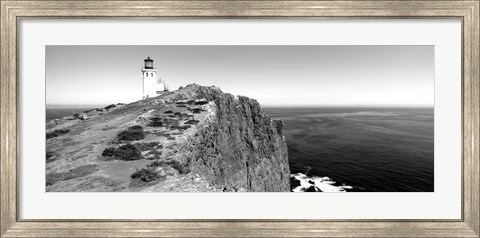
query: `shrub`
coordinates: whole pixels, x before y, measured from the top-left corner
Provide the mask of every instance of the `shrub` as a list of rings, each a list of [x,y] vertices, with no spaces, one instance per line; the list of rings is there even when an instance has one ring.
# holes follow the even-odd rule
[[[139,150],[134,146],[130,144],[125,144],[115,149],[115,156],[120,158],[123,160],[134,160],[141,159],[142,157],[141,151]]]
[[[149,182],[154,181],[162,177],[155,170],[155,168],[142,168],[142,169],[135,171],[131,176],[132,179],[138,179],[144,182]]]
[[[47,151],[46,154],[46,160],[47,162],[51,162],[55,160],[56,158],[56,153],[51,151]]]
[[[179,171],[181,175],[182,174],[185,174],[190,172],[190,170],[189,166],[185,164],[181,164],[181,163],[175,160],[172,160],[165,163],[167,164],[173,168]]]
[[[119,140],[131,141],[138,140],[145,138],[143,127],[136,125],[138,126],[132,126],[127,129],[127,130],[120,132],[117,136]]]
[[[48,159],[54,155],[55,155],[55,153],[50,151],[47,151],[46,154],[46,159]]]
[[[147,168],[151,168],[162,167],[168,166],[178,171],[179,171],[180,174],[185,174],[190,172],[191,171],[189,167],[185,164],[181,164],[181,163],[175,160],[165,161],[159,161],[157,160],[147,165]]]
[[[139,150],[143,151],[152,150],[160,148],[162,148],[162,145],[157,142],[151,142],[147,143],[138,143],[134,144]]]
[[[163,122],[162,118],[156,117],[154,117],[150,119],[150,124],[149,122],[148,126],[153,127],[162,127],[164,123]]]
[[[69,133],[71,131],[68,129],[57,129],[51,132],[49,132],[46,134],[46,138],[48,139],[56,137]]]
[[[155,161],[153,162],[148,165],[147,166],[147,167],[151,167],[153,168],[157,167],[161,167],[167,164],[163,161]]]
[[[200,108],[192,108],[190,109],[189,110],[196,114],[200,113],[204,111],[206,111]]]
[[[114,157],[123,160],[127,161],[136,160],[142,159],[142,155],[140,150],[135,146],[131,144],[126,144],[117,148],[111,147],[106,148],[102,153],[102,156],[107,157]]]
[[[190,120],[184,123],[187,124],[196,124],[200,122],[197,120]]]
[[[176,101],[181,100],[185,100],[188,98],[184,95],[182,94],[178,94],[176,95],[175,95],[173,99]]]
[[[131,126],[127,129],[130,130],[143,130],[142,126],[136,125],[132,126]]]
[[[102,156],[107,157],[111,157],[115,156],[115,148],[113,147],[109,147],[107,148],[102,152]]]
[[[107,111],[112,108],[116,107],[116,105],[114,104],[112,104],[105,107],[105,108]]]

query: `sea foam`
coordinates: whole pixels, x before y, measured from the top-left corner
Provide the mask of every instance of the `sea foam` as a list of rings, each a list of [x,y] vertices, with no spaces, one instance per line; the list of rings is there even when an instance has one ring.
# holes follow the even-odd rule
[[[305,174],[301,173],[296,173],[298,174],[291,174],[290,177],[296,179],[300,181],[300,186],[295,187],[292,191],[295,192],[304,192],[312,186],[314,186],[315,190],[318,192],[347,192],[345,191],[353,188],[350,186],[345,185],[339,186],[335,186],[336,182],[331,179],[328,177],[320,177],[314,176],[310,177]]]

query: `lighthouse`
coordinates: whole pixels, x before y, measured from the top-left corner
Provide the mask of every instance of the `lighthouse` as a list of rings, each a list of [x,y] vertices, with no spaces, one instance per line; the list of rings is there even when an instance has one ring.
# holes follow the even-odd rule
[[[143,77],[143,99],[160,95],[168,90],[166,85],[162,80],[157,78],[157,72],[156,68],[153,67],[153,61],[150,57],[146,57],[148,58],[144,60],[144,65],[142,69],[141,70]]]

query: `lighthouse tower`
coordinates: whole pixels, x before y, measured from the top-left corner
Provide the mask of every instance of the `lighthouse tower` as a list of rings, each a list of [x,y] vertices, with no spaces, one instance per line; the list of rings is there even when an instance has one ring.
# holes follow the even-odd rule
[[[158,80],[157,77],[157,72],[156,68],[153,67],[153,61],[149,56],[148,58],[144,60],[144,65],[141,71],[143,75],[143,98],[146,99],[144,98],[154,97],[159,95],[168,90],[165,84],[162,80]]]

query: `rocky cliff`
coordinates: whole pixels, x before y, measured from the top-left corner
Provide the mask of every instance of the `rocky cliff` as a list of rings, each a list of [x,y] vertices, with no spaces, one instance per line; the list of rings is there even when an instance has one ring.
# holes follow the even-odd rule
[[[242,96],[236,97],[215,87],[206,87],[195,85],[189,85],[178,90],[153,98],[143,100],[126,105],[111,105],[105,108],[92,109],[83,113],[53,121],[47,123],[47,172],[46,179],[47,191],[226,191],[249,191],[262,192],[266,191],[285,192],[290,191],[290,175],[286,143],[282,133],[282,122],[271,119],[263,113],[257,101]]]

